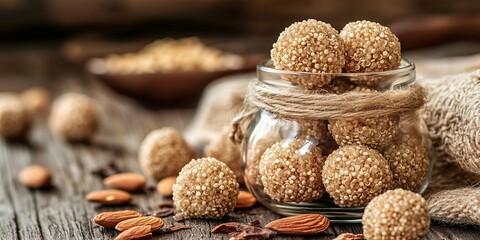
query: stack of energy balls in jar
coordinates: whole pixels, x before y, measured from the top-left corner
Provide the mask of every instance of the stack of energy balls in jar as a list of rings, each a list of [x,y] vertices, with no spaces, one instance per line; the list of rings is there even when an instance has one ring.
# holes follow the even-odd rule
[[[246,173],[252,175],[257,183],[263,185],[264,192],[277,202],[311,202],[321,198],[326,191],[339,207],[358,207],[365,206],[375,197],[391,189],[400,188],[417,192],[427,176],[429,165],[428,149],[417,134],[414,124],[407,120],[408,116],[393,115],[358,118],[324,119],[313,120],[307,119],[293,119],[300,127],[295,138],[277,141],[268,147],[259,158],[251,160],[259,166]],[[339,32],[329,24],[312,19],[292,24],[281,33],[271,52],[271,59],[276,69],[298,72],[315,73],[309,75],[314,76],[323,73],[367,73],[380,72],[398,69],[401,61],[400,42],[390,29],[377,23],[366,21],[350,22]],[[356,81],[326,76],[309,78],[301,77],[292,77],[287,79],[304,91],[321,92],[338,95],[353,92],[375,92],[382,91],[378,78],[363,78]]]

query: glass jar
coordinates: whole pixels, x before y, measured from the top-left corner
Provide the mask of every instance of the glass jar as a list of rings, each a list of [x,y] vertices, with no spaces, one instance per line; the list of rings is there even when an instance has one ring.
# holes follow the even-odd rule
[[[372,198],[390,189],[402,188],[421,193],[426,189],[432,172],[430,152],[430,142],[426,127],[417,109],[396,115],[379,114],[371,117],[335,118],[323,117],[316,119],[287,116],[260,108],[251,121],[242,142],[242,164],[246,186],[264,206],[282,215],[293,215],[307,213],[320,213],[329,217],[332,222],[343,223],[360,222],[364,208]],[[257,68],[258,83],[270,90],[289,90],[315,94],[334,94],[338,96],[351,92],[382,92],[404,88],[415,84],[415,67],[410,61],[403,59],[399,68],[395,70],[375,73],[353,73],[319,74],[292,72],[274,69],[270,60],[260,63]],[[330,85],[316,88],[304,83],[316,83],[315,78],[329,79]]]

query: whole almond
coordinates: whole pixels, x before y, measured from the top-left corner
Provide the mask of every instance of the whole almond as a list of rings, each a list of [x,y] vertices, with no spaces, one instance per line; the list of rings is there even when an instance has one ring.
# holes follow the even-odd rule
[[[115,228],[116,229],[120,231],[124,231],[133,227],[138,226],[142,226],[147,225],[151,227],[151,232],[157,231],[158,230],[163,227],[164,223],[163,223],[162,219],[156,217],[150,216],[146,216],[144,217],[139,217],[126,220],[123,221],[117,224]]]
[[[104,179],[104,183],[105,185],[124,190],[129,191],[138,191],[143,190],[146,184],[146,180],[144,176],[140,174],[136,173],[121,173],[117,174],[114,174]]]
[[[46,168],[42,166],[38,165],[32,165],[24,168],[23,168],[19,174],[18,178],[20,182],[24,185],[28,187],[34,188],[38,188],[43,187],[49,185],[51,179],[51,175],[49,170]]]
[[[106,205],[116,205],[125,204],[129,203],[132,199],[132,197],[129,193],[122,190],[118,190],[111,189],[107,190],[100,190],[89,193],[86,197],[86,200],[93,202],[97,202]]]
[[[363,234],[344,233],[336,237],[334,240],[363,240],[365,239]]]
[[[168,197],[172,196],[173,188],[173,186],[176,182],[176,176],[169,176],[159,181],[157,185],[157,191],[163,196]]]
[[[142,239],[147,239],[152,236],[151,229],[151,227],[147,225],[145,226],[136,226],[126,230],[118,235],[115,239],[116,240],[123,240]]]
[[[239,191],[239,196],[238,194],[237,202],[235,208],[249,208],[256,204],[257,201],[254,195],[253,196],[250,192],[244,191]]]
[[[120,211],[110,212],[105,212],[97,214],[94,218],[93,221],[97,224],[104,227],[111,228],[115,227],[118,223],[128,219],[134,218],[143,216],[142,215],[142,214],[136,211],[130,210],[124,210]]]
[[[319,214],[304,214],[280,219],[270,222],[264,227],[283,234],[300,235],[312,235],[324,232],[328,228],[330,224],[329,220],[326,216]]]

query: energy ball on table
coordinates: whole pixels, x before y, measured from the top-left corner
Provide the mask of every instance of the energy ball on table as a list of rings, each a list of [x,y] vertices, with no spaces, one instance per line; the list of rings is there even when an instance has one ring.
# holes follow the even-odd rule
[[[147,135],[141,144],[139,151],[139,159],[140,165],[144,172],[157,180],[170,176],[176,176],[180,171],[190,160],[194,158],[195,153],[186,142],[180,132],[173,128],[167,127],[155,130],[154,130]]]
[[[389,189],[392,179],[392,175],[387,162],[381,154],[377,151],[361,145],[348,145],[339,148],[329,155],[326,160],[323,169],[322,179],[326,190],[334,200],[335,203],[341,207],[353,207],[364,206],[373,198]]]
[[[19,98],[15,94],[7,93],[2,93],[0,96],[0,137],[9,138],[17,138],[22,137],[27,130],[29,126],[30,122],[30,116],[25,106]]]
[[[99,123],[99,116],[97,110],[97,106],[91,98],[85,95],[77,93],[66,93],[57,98],[52,105],[49,121],[50,128],[55,132],[67,140],[74,141],[81,141],[89,139],[96,133]]]
[[[430,214],[427,207],[426,201],[418,194],[402,189],[394,189],[386,192],[374,198],[366,207],[362,218],[363,232],[365,238],[374,240],[379,239],[422,239],[428,232],[430,224]]]
[[[50,100],[50,96],[49,92],[45,89],[39,87],[35,87],[33,88],[27,89],[27,90],[21,93],[20,97],[24,104],[31,113],[40,113],[45,111],[48,107]]]
[[[264,188],[265,193],[275,200],[281,202],[309,202],[318,199],[322,196],[324,189],[321,176],[324,159],[320,148],[316,146],[313,142],[303,139],[296,139],[294,140],[283,140],[274,144],[264,152],[260,161],[259,167],[261,178]]]
[[[401,188],[412,191],[418,191],[427,176],[429,168],[429,159],[427,149],[412,136],[405,133],[400,133],[387,148],[383,151],[383,155],[388,162],[393,175],[392,189],[395,188]]]
[[[239,185],[236,181],[236,177],[231,169],[224,163],[212,158],[201,158],[199,159],[194,159],[181,170],[173,187],[173,200],[177,210],[181,211],[186,218],[202,218],[215,219],[220,218],[234,209],[239,191]]]
[[[206,146],[205,151],[205,156],[214,158],[223,162],[235,173],[238,182],[243,182],[243,179],[241,166],[240,145],[232,142],[229,138],[229,128],[225,128],[220,134],[217,138],[210,142],[210,144]]]
[[[396,69],[399,67],[401,59],[400,43],[397,37],[391,32],[389,28],[381,25],[377,23],[363,20],[349,23],[341,30],[340,37],[344,44],[346,61],[345,66],[346,71],[353,73],[379,72]]]
[[[336,30],[329,24],[311,19],[300,22],[296,22],[289,26],[281,33],[271,51],[271,58],[276,69],[300,72],[317,73],[341,73],[345,63],[344,49],[337,30]],[[306,77],[292,78],[291,81],[306,87],[308,90],[328,84],[332,78],[324,77],[315,77],[312,75],[313,78]]]

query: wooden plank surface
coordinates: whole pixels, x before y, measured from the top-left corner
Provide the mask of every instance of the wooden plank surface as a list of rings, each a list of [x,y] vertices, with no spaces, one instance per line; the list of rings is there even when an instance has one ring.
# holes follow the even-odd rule
[[[102,127],[100,132],[90,144],[74,144],[66,143],[50,132],[47,125],[47,113],[37,117],[26,142],[8,142],[0,139],[0,239],[112,239],[119,233],[114,230],[96,226],[91,220],[97,213],[109,210],[132,209],[147,213],[158,209],[158,204],[169,199],[164,199],[155,191],[149,190],[134,194],[134,200],[131,205],[115,207],[106,207],[86,202],[83,198],[88,192],[104,188],[101,178],[90,171],[95,168],[114,159],[121,171],[141,172],[136,159],[138,146],[145,135],[153,129],[164,126],[172,126],[181,130],[185,128],[195,112],[194,108],[179,108],[149,109],[128,98],[116,94],[84,74],[81,70],[62,62],[56,54],[38,50],[27,52],[0,54],[0,91],[20,90],[30,86],[45,86],[55,95],[69,91],[78,91],[91,95],[101,106]],[[262,225],[280,217],[260,206],[251,210],[252,214],[234,212],[221,220],[187,220],[182,223],[174,222],[172,217],[163,218],[167,225],[173,224],[177,225],[186,224],[193,228],[172,233],[154,235],[155,239],[229,239],[227,234],[211,234],[210,229],[221,222],[232,221],[247,222],[258,219]],[[53,188],[41,190],[30,190],[19,184],[16,178],[19,171],[28,164],[41,164],[49,168],[53,174]],[[472,227],[444,226],[434,222],[426,239],[479,239],[480,231]],[[325,233],[310,239],[332,239],[337,235],[344,232],[361,233],[361,224],[337,224],[328,229]],[[277,236],[273,239],[304,239],[300,237]],[[149,184],[153,186],[154,182],[150,180]]]

